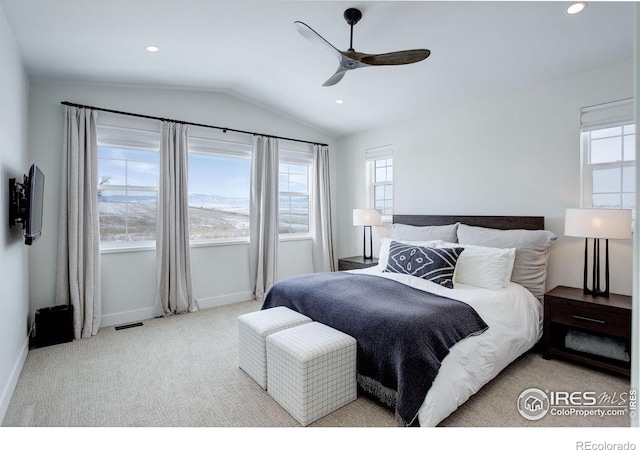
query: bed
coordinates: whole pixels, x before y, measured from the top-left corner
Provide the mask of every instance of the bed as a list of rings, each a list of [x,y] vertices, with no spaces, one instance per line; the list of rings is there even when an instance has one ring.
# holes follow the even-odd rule
[[[267,293],[263,308],[286,306],[355,337],[358,342],[358,384],[361,391],[375,397],[395,411],[398,424],[404,426],[436,426],[517,358],[532,348],[542,336],[542,304],[549,253],[556,236],[544,228],[544,218],[535,216],[453,216],[395,215],[391,228],[391,237],[382,239],[378,266],[343,272],[304,275],[279,281]]]

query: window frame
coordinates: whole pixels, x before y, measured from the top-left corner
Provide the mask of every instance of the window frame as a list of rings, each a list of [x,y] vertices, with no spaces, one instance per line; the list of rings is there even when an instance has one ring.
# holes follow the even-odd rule
[[[159,130],[152,130],[132,127],[124,125],[97,124],[98,146],[106,146],[155,151],[159,153],[161,134]],[[281,241],[311,239],[313,231],[314,210],[313,206],[314,172],[313,167],[314,163],[313,150],[311,146],[305,146],[298,148],[294,142],[290,147],[280,148],[279,163],[285,163],[303,165],[307,166],[307,192],[303,193],[295,192],[283,192],[288,195],[307,196],[309,208],[308,213],[309,228],[307,232],[301,233],[290,233],[278,234]],[[217,156],[235,157],[251,159],[252,155],[252,145],[247,141],[223,140],[201,134],[189,136],[189,153],[211,154]],[[106,253],[156,250],[157,235],[155,240],[134,241],[100,242],[100,253]],[[250,236],[241,237],[200,240],[190,240],[190,247],[212,246],[240,244],[249,244]],[[111,185],[107,188],[100,189],[119,190],[141,190],[154,191],[159,195],[159,178],[155,187],[143,186],[131,186]],[[159,176],[162,167],[159,167]]]
[[[638,138],[632,114],[629,109],[633,104],[632,99],[619,101],[582,109],[580,142],[581,170],[580,202],[582,208],[594,208],[593,198],[594,194],[593,175],[595,170],[618,169],[622,170],[619,189],[611,193],[619,196],[620,209],[629,209],[624,203],[623,198],[624,194],[633,194],[635,204],[631,207],[634,220],[637,206],[635,199],[637,189],[632,192],[624,190],[625,181],[624,176],[625,168],[633,170],[633,176],[637,177],[635,146],[632,150],[633,159],[625,160],[625,137],[632,133],[625,134],[624,128],[628,126],[634,126],[634,140]],[[598,138],[592,139],[591,132],[607,130],[613,128],[621,128],[620,159],[613,161],[591,163],[592,141],[606,138]],[[633,183],[634,189],[637,183]]]
[[[196,136],[189,136],[188,141],[189,154],[193,153],[207,155],[223,157],[228,157],[251,160],[252,154],[252,146],[247,143]],[[235,237],[195,240],[189,239],[190,247],[202,247],[231,244],[248,244],[250,239],[249,235],[242,237]],[[249,183],[249,191],[251,186]]]
[[[160,132],[122,126],[101,124],[97,124],[96,129],[98,147],[112,147],[136,150],[151,151],[156,152],[159,156],[160,146]],[[144,250],[151,250],[156,248],[157,235],[153,240],[127,241],[102,241],[102,237],[99,245],[101,253]],[[102,185],[98,184],[96,192],[100,190],[129,191],[144,191],[156,193],[156,200],[159,196],[159,184],[160,162],[158,157],[158,178],[155,186],[119,185]],[[156,214],[157,212],[157,200],[156,202]]]
[[[390,185],[395,192],[394,186],[395,174],[392,175],[392,181],[376,182],[376,162],[382,160],[392,160],[392,171],[395,172],[395,162],[393,156],[393,149],[391,145],[387,145],[379,147],[373,148],[365,150],[366,170],[366,178],[367,208],[371,209],[375,209],[375,192],[376,186],[385,186]],[[385,214],[385,211],[378,210],[381,214],[383,223],[392,223],[393,211],[395,207],[395,193],[394,191],[391,199],[392,205],[390,214]]]
[[[314,174],[313,168],[314,162],[312,149],[306,150],[296,150],[289,148],[281,148],[279,151],[279,164],[287,164],[302,165],[307,167],[307,193],[283,191],[278,187],[279,192],[278,197],[278,206],[280,203],[280,195],[307,196],[308,200],[308,232],[292,233],[279,233],[279,240],[291,240],[308,239],[312,238],[312,226],[314,218],[313,197],[313,190],[314,182],[313,178]],[[280,208],[278,208],[278,230],[280,230],[280,213],[279,215]],[[280,169],[277,175],[280,176]]]

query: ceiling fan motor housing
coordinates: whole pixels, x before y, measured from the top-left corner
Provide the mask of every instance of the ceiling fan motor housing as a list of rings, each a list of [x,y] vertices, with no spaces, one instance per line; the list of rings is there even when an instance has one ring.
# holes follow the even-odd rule
[[[350,8],[344,11],[344,17],[348,25],[352,26],[358,23],[361,18],[362,18],[362,14],[361,11],[355,8]]]

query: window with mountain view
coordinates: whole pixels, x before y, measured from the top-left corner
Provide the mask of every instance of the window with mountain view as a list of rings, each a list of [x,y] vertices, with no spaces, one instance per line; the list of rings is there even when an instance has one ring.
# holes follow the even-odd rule
[[[101,145],[98,149],[98,200],[101,243],[106,244],[119,242],[142,243],[155,240],[158,190],[159,152],[155,150]]]
[[[189,152],[189,217],[190,239],[194,241],[205,241],[244,238],[249,238],[249,217],[250,175],[251,165],[250,154],[233,156],[211,153]]]
[[[297,234],[309,232],[309,171],[310,167],[308,164],[296,163],[285,163],[280,163],[279,174],[279,234]]]
[[[100,126],[98,132],[98,171],[99,177],[98,194],[101,241],[102,248],[149,247],[155,245],[158,199],[159,159],[159,133],[115,127]],[[249,144],[194,137],[189,137],[188,175],[189,234],[191,242],[200,243],[240,240],[248,240],[250,233],[249,209],[251,177],[251,148]],[[300,156],[295,152],[284,150],[281,155],[279,171],[279,233],[285,235],[309,233],[310,161],[309,155]]]

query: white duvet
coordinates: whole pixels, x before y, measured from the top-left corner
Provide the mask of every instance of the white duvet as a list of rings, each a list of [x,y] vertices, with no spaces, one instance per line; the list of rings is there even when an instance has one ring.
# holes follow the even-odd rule
[[[443,361],[440,370],[419,411],[418,417],[421,426],[426,427],[436,426],[447,417],[508,365],[525,352],[533,347],[542,336],[542,304],[530,291],[518,284],[511,282],[505,289],[493,290],[457,283],[454,289],[448,289],[429,281],[409,275],[383,272],[377,266],[365,269],[353,270],[352,273],[360,273],[379,276],[392,279],[421,290],[462,301],[473,307],[489,327],[484,333],[464,339],[453,346]]]

